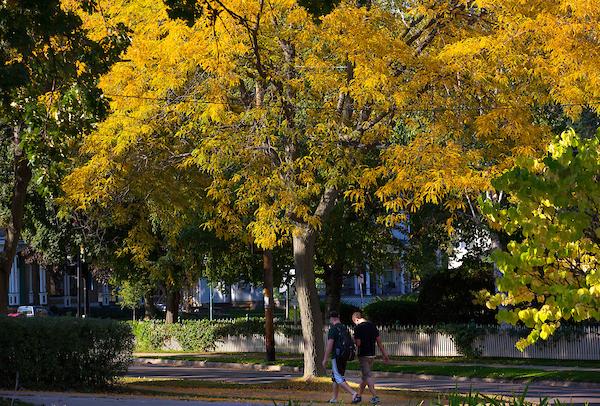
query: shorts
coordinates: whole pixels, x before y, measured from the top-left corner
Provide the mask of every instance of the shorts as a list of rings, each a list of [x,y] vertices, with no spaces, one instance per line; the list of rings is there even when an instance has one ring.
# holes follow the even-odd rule
[[[332,381],[335,383],[340,384],[346,381],[344,376],[346,368],[347,361],[343,359],[339,359],[333,358],[332,361]]]
[[[371,377],[372,375],[371,371],[375,358],[374,356],[361,356],[363,357],[359,357],[360,369],[361,367],[362,380],[364,381]]]

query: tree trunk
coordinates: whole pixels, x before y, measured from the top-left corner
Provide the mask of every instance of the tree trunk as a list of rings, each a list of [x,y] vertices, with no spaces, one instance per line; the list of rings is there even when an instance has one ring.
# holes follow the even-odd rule
[[[156,317],[156,309],[153,302],[152,296],[152,292],[149,291],[144,294],[144,319],[148,320],[149,319],[155,319]]]
[[[8,303],[8,294],[9,280],[13,262],[17,249],[22,229],[25,210],[27,188],[32,176],[32,172],[27,158],[24,152],[19,145],[20,141],[20,128],[14,127],[14,146],[15,150],[14,163],[14,177],[15,177],[11,202],[11,212],[9,222],[7,226],[4,250],[0,258],[0,313],[7,313]]]
[[[325,276],[326,294],[326,315],[333,310],[340,312],[341,296],[341,291],[343,283],[343,264],[336,262],[332,266],[327,268]]]
[[[166,324],[172,324],[178,322],[178,317],[180,298],[180,293],[179,289],[169,288],[167,292],[166,314],[165,321]]]
[[[5,260],[3,257],[2,262],[2,269],[0,272],[0,314],[8,312],[8,290],[9,284],[10,270],[6,273],[5,266]]]
[[[275,361],[275,344],[273,318],[273,310],[274,306],[273,299],[273,260],[272,251],[266,249],[263,253],[263,284],[265,319],[265,341],[266,357],[267,361]]]
[[[314,270],[315,232],[309,225],[298,225],[293,236],[293,248],[296,273],[296,288],[300,311],[304,343],[304,379],[308,379],[326,374],[321,364],[324,354],[323,318],[320,308],[318,293],[316,287]]]

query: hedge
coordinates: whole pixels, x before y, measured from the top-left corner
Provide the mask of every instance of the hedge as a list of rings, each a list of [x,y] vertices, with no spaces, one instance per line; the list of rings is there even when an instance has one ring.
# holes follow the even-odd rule
[[[398,298],[400,299],[383,300],[379,300],[371,303],[364,308],[365,317],[377,325],[386,325],[401,324],[410,325],[421,324],[423,321],[423,316],[419,305],[414,298]]]
[[[195,320],[185,320],[179,323],[168,324],[158,320],[130,322],[135,338],[135,352],[149,352],[162,350],[169,342],[176,341],[183,351],[209,351],[214,349],[217,342],[228,336],[250,336],[256,334],[264,335],[264,319],[260,318],[248,319],[243,318],[227,321],[211,321],[207,319]],[[276,330],[286,335],[292,335],[298,332],[299,326],[280,322],[275,324]]]
[[[16,318],[0,317],[0,387],[14,388],[18,374],[18,386],[29,389],[52,389],[93,388],[104,387],[114,382],[117,377],[125,374],[131,361],[133,345],[133,337],[130,326],[125,323],[111,320],[83,319],[64,317],[30,318]]]

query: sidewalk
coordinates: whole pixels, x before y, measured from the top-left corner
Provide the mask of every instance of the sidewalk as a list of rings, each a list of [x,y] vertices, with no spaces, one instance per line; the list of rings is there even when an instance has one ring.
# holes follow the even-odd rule
[[[458,392],[465,393],[471,392],[512,397],[527,392],[526,400],[534,402],[547,397],[550,401],[557,399],[566,404],[582,405],[586,403],[590,405],[600,405],[600,384],[564,381],[538,381],[530,383],[516,381],[482,378],[471,378],[444,376],[408,374],[384,372],[374,372],[378,387],[412,393],[416,398],[420,394],[434,394]],[[275,382],[281,379],[300,378],[302,373],[298,370],[286,372],[286,366],[268,370],[256,365],[240,364],[221,364],[213,362],[203,363],[196,361],[171,361],[163,363],[159,360],[153,360],[152,364],[137,364],[141,366],[131,368],[135,371],[135,376],[146,376],[161,379],[170,377],[185,380],[199,379],[204,381],[225,382],[235,382],[250,386],[255,382]],[[360,371],[347,371],[346,376],[350,382],[359,383]]]
[[[26,402],[41,406],[265,406],[265,403],[231,402],[198,401],[190,400],[179,400],[164,398],[158,398],[135,396],[113,396],[93,394],[63,393],[43,392],[19,392],[14,398]],[[0,398],[12,399],[14,393],[0,391]]]

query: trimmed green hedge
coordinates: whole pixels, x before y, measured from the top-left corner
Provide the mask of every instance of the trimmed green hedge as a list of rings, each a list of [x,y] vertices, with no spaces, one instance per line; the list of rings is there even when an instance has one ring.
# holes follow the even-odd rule
[[[371,303],[364,308],[364,313],[367,319],[378,325],[392,325],[396,324],[409,325],[415,325],[423,323],[423,316],[419,305],[415,298],[399,298],[397,299],[379,300]]]
[[[151,321],[143,321],[131,322],[132,328],[135,338],[135,350],[143,352],[146,351],[159,351],[171,339],[176,340],[184,351],[207,351],[213,348],[217,339],[216,334],[216,325],[208,320],[186,321],[179,323],[167,324],[162,321],[153,320]]]
[[[0,317],[0,387],[14,388],[18,372],[19,386],[28,389],[60,389],[104,387],[112,383],[117,377],[125,374],[131,361],[133,345],[133,337],[130,326],[125,323],[110,320],[82,319],[63,317],[33,318],[16,318]]]
[[[214,349],[217,342],[228,336],[250,336],[255,334],[264,335],[264,319],[258,318],[250,319],[242,318],[229,321],[211,321],[207,319],[195,320],[185,320],[179,323],[169,324],[156,320],[130,322],[135,338],[135,352],[150,352],[162,350],[172,340],[177,342],[183,351],[209,351]],[[276,330],[288,335],[296,334],[300,327],[281,322],[275,324]]]

